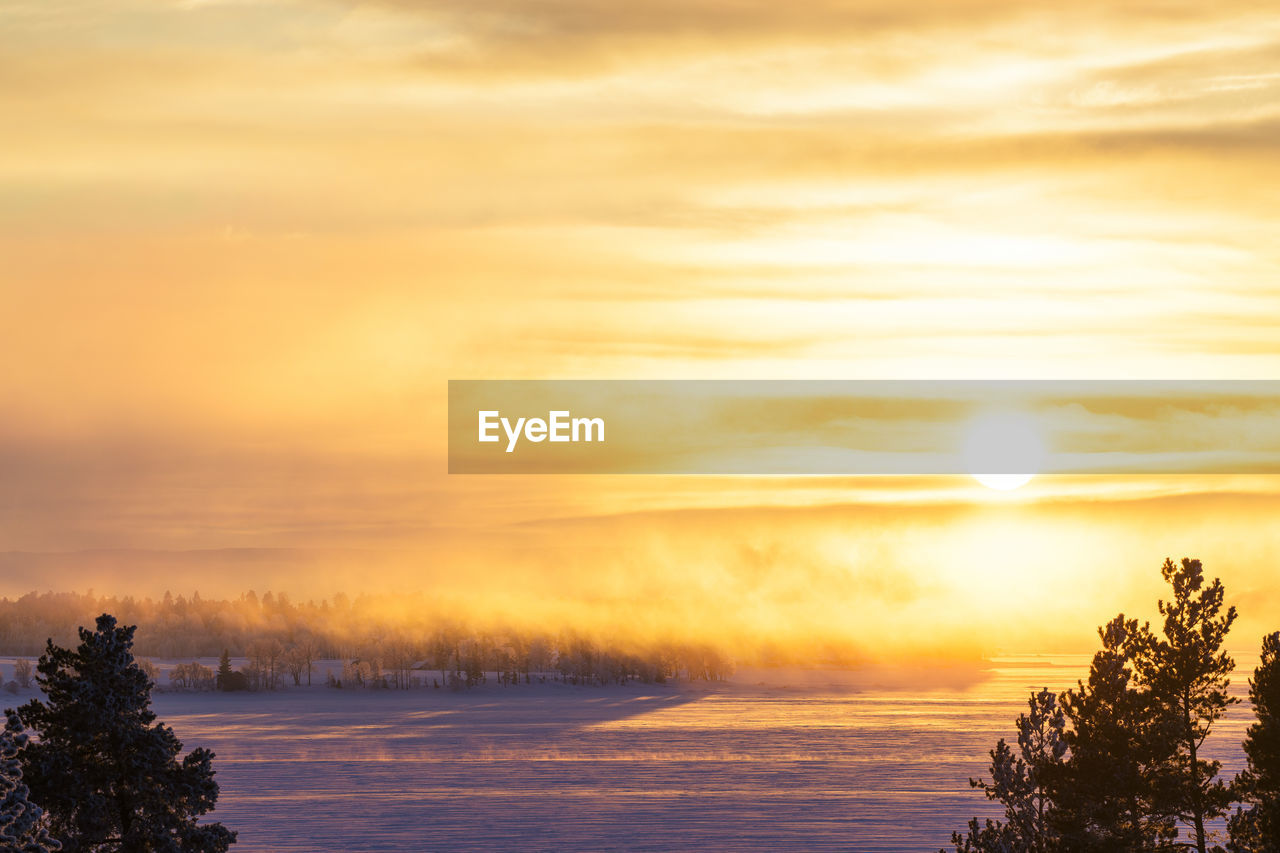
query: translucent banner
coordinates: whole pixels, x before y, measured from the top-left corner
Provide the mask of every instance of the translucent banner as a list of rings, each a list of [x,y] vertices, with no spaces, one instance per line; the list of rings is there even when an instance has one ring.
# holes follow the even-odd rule
[[[817,476],[957,474],[1023,476],[1038,473],[1280,473],[1280,381],[807,381],[455,380],[449,382],[449,471],[456,474],[648,474]]]

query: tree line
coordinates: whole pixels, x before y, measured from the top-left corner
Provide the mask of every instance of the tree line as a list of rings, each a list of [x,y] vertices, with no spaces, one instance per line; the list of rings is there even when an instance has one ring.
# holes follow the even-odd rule
[[[966,830],[952,835],[955,853],[1073,853],[1195,850],[1199,853],[1280,853],[1280,631],[1263,638],[1261,661],[1250,681],[1250,697],[1256,717],[1243,743],[1247,767],[1233,779],[1222,779],[1220,762],[1205,758],[1204,746],[1216,723],[1236,700],[1227,693],[1234,661],[1221,647],[1238,613],[1225,605],[1221,580],[1206,581],[1200,560],[1183,559],[1179,565],[1167,559],[1161,568],[1171,596],[1159,601],[1160,626],[1119,615],[1098,630],[1102,647],[1094,654],[1087,678],[1058,696],[1046,689],[1031,695],[1027,712],[1016,720],[1016,744],[1001,739],[990,753],[990,780],[970,780],[970,784],[1004,807],[1004,820],[971,820]],[[1225,818],[1226,832],[1214,831]]]
[[[231,689],[271,690],[287,684],[312,684],[316,676],[328,680],[331,673],[318,670],[320,660],[342,661],[330,682],[335,686],[407,689],[417,684],[470,687],[496,677],[502,685],[525,684],[542,675],[577,684],[607,684],[634,681],[658,683],[673,679],[722,680],[734,671],[730,656],[710,643],[678,638],[642,640],[621,630],[613,634],[567,627],[551,630],[477,626],[464,620],[431,616],[437,610],[424,595],[335,597],[298,603],[284,593],[250,591],[232,600],[165,594],[160,599],[93,595],[89,593],[30,593],[15,599],[0,598],[0,649],[30,656],[49,638],[61,644],[74,640],[77,628],[98,613],[111,612],[123,622],[138,624],[136,646],[144,670],[149,657],[176,659],[230,655],[247,659],[234,679],[220,681],[199,663],[184,664],[172,686],[187,690],[231,685]]]
[[[555,638],[537,637],[529,639],[445,631],[415,641],[407,638],[361,647],[360,657],[341,659],[336,671],[331,667],[324,672],[325,684],[335,688],[373,688],[406,690],[421,687],[471,688],[488,682],[492,676],[503,687],[552,680],[570,684],[599,686],[632,682],[663,683],[679,678],[691,680],[722,680],[733,672],[732,662],[708,645],[651,646],[645,654],[611,650],[588,638],[566,633]],[[170,684],[177,689],[272,690],[291,682],[293,686],[311,685],[319,667],[319,646],[309,638],[285,642],[271,638],[250,643],[247,662],[238,669],[232,668],[229,650],[224,649],[217,672],[196,662],[176,665],[170,672]],[[158,677],[154,667],[145,660],[142,665]]]

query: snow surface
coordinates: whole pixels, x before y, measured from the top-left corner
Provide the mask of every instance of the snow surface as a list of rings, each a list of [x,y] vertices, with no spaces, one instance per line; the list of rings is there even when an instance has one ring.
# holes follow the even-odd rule
[[[341,665],[323,661],[315,686],[252,694],[157,692],[153,707],[187,745],[211,747],[222,792],[215,818],[240,832],[239,851],[758,850],[936,851],[972,816],[997,814],[966,780],[985,773],[988,751],[999,737],[1009,736],[1031,690],[1064,689],[1085,673],[1087,657],[1002,659],[985,672],[943,671],[930,673],[740,672],[730,683],[706,685],[579,687],[553,683],[504,688],[493,683],[471,690],[337,690],[323,686],[325,671]],[[1247,704],[1234,708],[1209,742],[1232,771],[1239,763],[1239,743],[1250,715]],[[1247,673],[1239,673],[1233,688],[1243,694]]]

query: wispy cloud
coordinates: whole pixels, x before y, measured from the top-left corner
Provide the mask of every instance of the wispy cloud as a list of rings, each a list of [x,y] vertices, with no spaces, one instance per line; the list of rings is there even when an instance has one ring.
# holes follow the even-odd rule
[[[340,547],[423,544],[440,531],[588,513],[786,503],[817,510],[851,489],[859,501],[929,504],[939,489],[887,484],[529,482],[480,485],[443,474],[446,378],[1275,377],[1280,366],[1280,234],[1273,189],[1280,177],[1280,24],[1268,3],[828,2],[381,2],[113,2],[0,7],[0,331],[10,355],[0,367],[7,547],[262,547],[317,537]],[[1090,492],[1073,486],[1056,497],[1086,503]]]

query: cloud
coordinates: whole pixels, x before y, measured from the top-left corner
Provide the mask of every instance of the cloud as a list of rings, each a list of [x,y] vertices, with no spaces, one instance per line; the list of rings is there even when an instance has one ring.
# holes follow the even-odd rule
[[[987,376],[1275,377],[1277,224],[1276,18],[1269,4],[965,2],[891,5],[867,2],[392,2],[116,3],[7,4],[1,9],[0,136],[0,335],[5,341],[1,547],[29,551],[93,548],[211,550],[227,548],[422,549],[443,578],[454,560],[550,603],[560,576],[538,522],[581,515],[593,519],[571,530],[605,555],[613,592],[679,582],[682,560],[696,554],[699,603],[723,589],[771,617],[800,619],[804,608],[769,610],[770,596],[803,600],[806,583],[892,606],[894,629],[937,614],[910,602],[944,600],[975,568],[947,565],[943,543],[981,557],[1006,546],[952,534],[893,538],[911,566],[877,574],[875,548],[848,559],[834,503],[934,506],[937,484],[461,480],[444,475],[444,387],[450,377],[926,378]],[[748,523],[709,523],[703,509],[789,504],[813,523],[782,525],[757,542]],[[1113,541],[1079,536],[1016,542],[1050,552],[1056,571],[1104,557]],[[649,533],[593,524],[628,507],[666,513]],[[1205,505],[1221,531],[1184,525],[1208,541],[1243,534],[1226,500]],[[1152,560],[1198,542],[1150,522]],[[1011,564],[975,586],[983,592],[1026,578]],[[1143,482],[1107,484],[1107,493],[1175,489]],[[1093,487],[1075,482],[1061,494],[1088,505]],[[639,549],[625,560],[608,551],[616,540]],[[1085,623],[1111,615],[1078,609],[1070,618]]]

